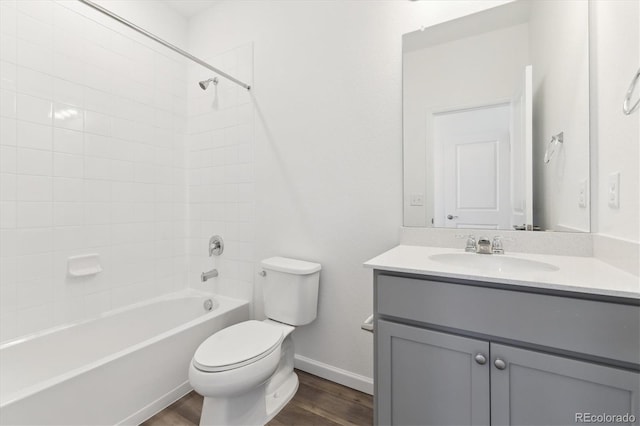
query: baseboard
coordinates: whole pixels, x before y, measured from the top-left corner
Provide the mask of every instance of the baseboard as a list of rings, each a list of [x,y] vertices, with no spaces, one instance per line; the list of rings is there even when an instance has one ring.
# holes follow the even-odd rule
[[[139,425],[167,407],[189,393],[193,389],[188,381],[185,382],[163,396],[154,401],[129,417],[118,423],[118,425]]]
[[[368,394],[373,395],[373,379],[371,378],[354,373],[299,355],[295,355],[294,364],[296,368],[309,373]]]

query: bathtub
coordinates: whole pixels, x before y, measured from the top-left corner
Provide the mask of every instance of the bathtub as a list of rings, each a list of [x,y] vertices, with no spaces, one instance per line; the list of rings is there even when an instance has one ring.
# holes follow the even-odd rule
[[[188,367],[194,353],[199,344],[216,331],[249,318],[249,306],[247,302],[188,290],[113,311],[94,319],[41,332],[28,337],[5,343],[0,346],[0,425],[94,425],[139,424],[191,390],[188,381]],[[203,305],[207,299],[213,300],[213,310],[207,311]]]

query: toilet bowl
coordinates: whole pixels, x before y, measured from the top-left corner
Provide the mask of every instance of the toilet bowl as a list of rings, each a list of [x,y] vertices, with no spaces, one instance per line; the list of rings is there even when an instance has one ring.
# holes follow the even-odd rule
[[[294,349],[291,335],[297,325],[307,324],[316,318],[320,264],[278,257],[265,260],[261,264],[265,272],[264,294],[265,300],[265,311],[269,318],[263,321],[249,320],[226,328],[212,335],[199,346],[194,355],[189,371],[189,379],[194,390],[205,397],[199,425],[265,425],[293,398],[298,387],[298,378],[294,371]]]

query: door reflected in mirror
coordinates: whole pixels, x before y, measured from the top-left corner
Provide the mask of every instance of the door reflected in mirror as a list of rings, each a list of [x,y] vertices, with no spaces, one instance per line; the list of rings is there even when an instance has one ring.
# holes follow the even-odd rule
[[[521,0],[403,35],[403,95],[404,225],[481,229],[531,229],[586,232],[590,231],[589,186],[589,69],[588,2],[545,2]]]

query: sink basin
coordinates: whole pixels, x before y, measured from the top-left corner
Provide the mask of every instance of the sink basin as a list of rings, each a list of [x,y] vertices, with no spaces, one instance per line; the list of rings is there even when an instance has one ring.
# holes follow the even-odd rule
[[[457,266],[465,268],[470,268],[478,271],[493,272],[503,272],[507,273],[518,272],[548,272],[557,271],[560,269],[554,265],[544,262],[501,255],[489,255],[470,253],[444,253],[429,256],[429,259],[453,266]]]

